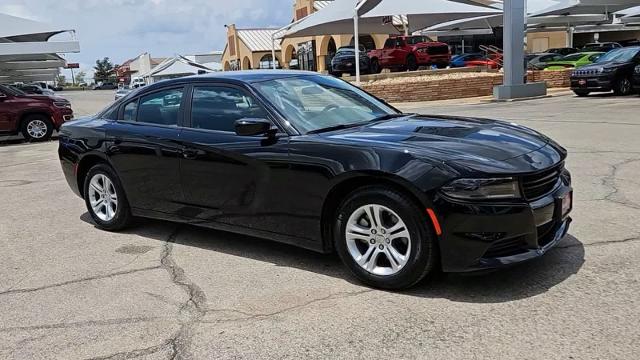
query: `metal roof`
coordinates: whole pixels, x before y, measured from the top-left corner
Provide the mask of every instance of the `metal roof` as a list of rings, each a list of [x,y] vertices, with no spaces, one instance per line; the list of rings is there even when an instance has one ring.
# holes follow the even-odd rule
[[[243,43],[248,47],[251,52],[272,51],[272,35],[279,30],[275,29],[238,29],[237,32],[238,36]],[[280,51],[280,44],[277,40],[275,44],[276,51]]]

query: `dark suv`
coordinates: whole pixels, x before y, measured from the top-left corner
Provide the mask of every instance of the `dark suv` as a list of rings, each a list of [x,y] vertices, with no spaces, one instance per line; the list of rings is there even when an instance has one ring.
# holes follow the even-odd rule
[[[69,101],[61,97],[27,94],[16,88],[2,85],[0,85],[0,135],[14,135],[21,133],[28,141],[43,141],[50,138],[54,130],[58,130],[65,121],[70,121],[73,117],[73,112]]]
[[[571,75],[571,88],[577,96],[586,96],[591,92],[604,92],[613,91],[617,95],[630,95],[633,91],[632,81],[635,67],[640,64],[640,47],[628,47],[613,50],[600,57],[594,64],[582,67],[574,71]]]

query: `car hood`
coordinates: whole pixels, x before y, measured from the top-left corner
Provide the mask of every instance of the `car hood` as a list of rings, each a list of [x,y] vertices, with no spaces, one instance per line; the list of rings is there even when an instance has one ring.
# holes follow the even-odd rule
[[[621,62],[609,61],[611,62],[599,63],[595,63],[585,66],[581,67],[580,70],[593,70],[597,71],[601,68],[617,68],[622,67],[626,65],[631,65],[634,63],[630,62]]]
[[[22,95],[23,98],[34,99],[34,100],[45,101],[53,101],[68,102],[68,100],[64,98],[57,96],[48,95],[42,94],[28,94],[26,95]]]
[[[420,116],[409,116],[363,126],[321,134],[325,138],[332,141],[361,144],[365,146],[384,147],[411,153],[431,159],[437,162],[449,162],[461,160],[491,164],[497,161],[501,162],[534,152],[544,147],[552,141],[548,138],[533,130],[515,124],[499,121],[484,119],[441,116]]]

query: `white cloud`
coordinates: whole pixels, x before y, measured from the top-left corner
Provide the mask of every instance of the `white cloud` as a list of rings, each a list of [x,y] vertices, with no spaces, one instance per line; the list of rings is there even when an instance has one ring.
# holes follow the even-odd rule
[[[68,54],[67,59],[71,62],[81,62],[83,71],[88,73],[96,60],[108,56],[116,63],[120,63],[143,52],[149,52],[155,57],[171,56],[178,53],[183,54],[208,52],[223,49],[226,39],[225,24],[235,23],[242,27],[254,27],[284,25],[292,19],[292,0],[87,0],[0,0],[0,12],[52,23],[76,30],[81,47],[81,54]]]

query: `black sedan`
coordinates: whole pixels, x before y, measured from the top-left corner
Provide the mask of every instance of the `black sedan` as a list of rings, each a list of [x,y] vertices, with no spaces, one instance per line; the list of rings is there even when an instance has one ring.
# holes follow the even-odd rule
[[[634,70],[640,63],[640,47],[628,47],[613,50],[603,55],[595,62],[591,65],[585,66],[575,70],[571,75],[571,88],[577,96],[586,96],[593,92],[608,92],[612,91],[617,95],[630,95],[633,91],[633,82]]]
[[[344,73],[355,74],[356,70],[355,57],[355,50],[354,46],[346,46],[338,49],[331,61],[331,65],[330,74],[340,77]],[[370,60],[364,47],[360,47],[360,68],[361,72],[370,72]]]
[[[307,72],[291,71],[247,71],[166,80],[135,91],[97,115],[65,124],[60,133],[59,152],[62,168],[72,190],[81,197],[97,226],[106,230],[117,231],[129,225],[133,216],[157,218],[241,233],[296,245],[323,253],[337,252],[349,269],[363,282],[379,288],[398,289],[412,286],[432,271],[463,272],[505,267],[542,256],[568,232],[572,199],[571,176],[564,166],[567,151],[547,137],[520,125],[494,120],[403,114],[388,104],[337,78]]]

